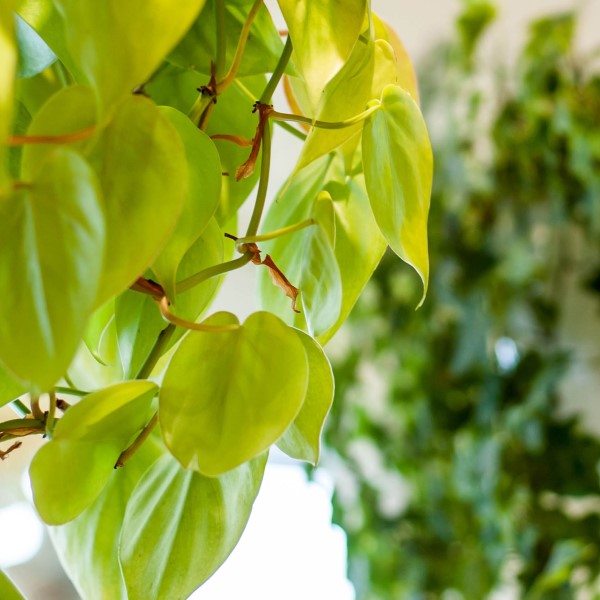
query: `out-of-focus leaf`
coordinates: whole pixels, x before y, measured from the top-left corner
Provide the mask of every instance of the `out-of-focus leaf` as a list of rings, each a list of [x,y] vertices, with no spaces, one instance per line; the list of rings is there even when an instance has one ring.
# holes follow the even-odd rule
[[[129,598],[165,598],[183,600],[211,576],[225,560],[237,543],[245,527],[262,480],[267,457],[266,453],[218,477],[205,477],[198,473],[184,470],[171,456],[164,456],[155,463],[139,482],[130,499],[125,515],[120,543],[120,561]]]
[[[17,77],[32,77],[41,72],[49,66],[56,60],[56,56],[44,41],[38,34],[27,22],[16,14],[16,37],[19,54],[17,72]]]
[[[0,74],[0,188],[4,187],[8,177],[6,166],[5,140],[10,131],[13,108],[14,81],[17,65],[17,52],[15,39],[13,9],[12,0],[0,4],[0,55],[2,59],[2,67]]]
[[[25,600],[24,596],[22,595],[14,584],[3,571],[0,570],[0,597],[4,600]]]
[[[192,0],[179,6],[177,10],[173,10],[172,3],[165,0],[131,0],[125,4],[116,0],[94,3],[82,3],[77,0],[55,0],[59,12],[64,22],[65,37],[70,55],[87,82],[91,83],[98,92],[102,111],[113,105],[148,79],[168,51],[177,43],[204,5],[205,0]],[[53,48],[61,59],[60,49]]]
[[[220,475],[265,451],[283,434],[298,413],[304,400],[308,383],[308,365],[303,345],[295,332],[269,312],[253,313],[237,330],[220,332],[190,332],[174,354],[165,375],[159,398],[159,418],[165,442],[173,454],[185,468],[196,470],[208,476]],[[218,313],[203,323],[214,325],[238,325],[237,319],[231,313]],[[294,364],[294,370],[285,367]]]
[[[11,251],[0,253],[0,288],[2,295],[0,306],[0,356],[10,372],[25,383],[35,394],[49,390],[64,374],[82,337],[98,286],[105,243],[105,226],[100,193],[96,177],[88,164],[75,152],[65,149],[57,149],[47,158],[32,182],[14,188],[0,203],[0,237]]]
[[[423,282],[422,304],[428,289],[429,265],[427,243],[427,219],[429,208],[433,170],[433,156],[427,130],[419,109],[408,93],[396,85],[384,88],[381,101],[381,108],[368,118],[364,129],[362,141],[366,185],[375,218],[387,242],[400,258],[415,268]]]

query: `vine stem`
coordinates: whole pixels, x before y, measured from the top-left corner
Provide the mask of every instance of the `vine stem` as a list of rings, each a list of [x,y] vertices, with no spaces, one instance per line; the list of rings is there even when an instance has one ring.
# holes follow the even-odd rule
[[[191,330],[216,333],[221,332],[226,332],[235,331],[241,327],[238,325],[212,325],[200,323],[196,323],[185,320],[173,314],[169,311],[169,306],[168,299],[165,295],[160,301],[157,301],[161,313],[164,319],[174,325],[182,327]]]
[[[252,260],[252,254],[248,253],[236,259],[207,268],[177,283],[176,289],[177,293],[184,292],[211,278],[242,267]]]
[[[263,104],[269,104],[273,94],[280,80],[283,75],[291,56],[292,51],[293,49],[291,39],[292,38],[288,37],[284,46],[284,49],[280,57],[275,69],[260,98],[259,102]]]
[[[89,394],[90,392],[70,387],[58,386],[55,389],[55,393],[64,394],[79,397],[83,397]]]
[[[149,355],[137,374],[135,379],[147,379],[156,365],[166,346],[175,331],[175,325],[170,324],[159,334],[155,343]]]
[[[218,83],[217,88],[219,93],[225,90],[236,78],[244,53],[252,24],[264,0],[255,0],[244,23],[238,42],[233,60],[228,72],[222,80]]]
[[[44,415],[40,407],[39,401],[39,397],[32,395],[30,401],[31,411],[35,419],[43,421]]]
[[[34,144],[62,144],[69,143],[89,138],[96,132],[96,125],[84,129],[67,134],[53,135],[12,135],[8,137],[8,146],[16,146]]]
[[[331,122],[311,119],[302,115],[298,115],[290,113],[282,113],[274,110],[270,112],[269,117],[274,120],[279,121],[290,121],[307,124],[316,127],[326,129],[341,129],[355,125],[363,121],[382,107],[379,103],[372,106],[355,116],[343,121]]]
[[[262,153],[260,177],[258,189],[254,207],[250,222],[247,229],[245,237],[256,236],[266,201],[270,171],[271,153],[271,136],[268,120],[263,129],[262,136]]]
[[[158,410],[150,420],[131,445],[122,452],[115,464],[114,468],[123,467],[128,460],[132,457],[139,448],[146,440],[148,438],[158,422]]]
[[[12,401],[10,405],[13,410],[17,415],[21,417],[25,417],[31,413],[30,409],[22,402],[17,399]]]
[[[215,70],[218,76],[224,71],[226,59],[226,37],[225,14],[225,4],[224,0],[217,0],[215,8],[216,28],[216,53]]]
[[[51,439],[53,434],[55,422],[56,407],[57,403],[56,395],[54,391],[49,393],[49,409],[45,419],[45,432],[47,438]]]
[[[244,246],[249,243],[257,243],[265,241],[269,241],[299,231],[316,223],[315,219],[309,218],[298,223],[261,235],[248,236],[235,239],[237,252],[245,253],[248,250]]]

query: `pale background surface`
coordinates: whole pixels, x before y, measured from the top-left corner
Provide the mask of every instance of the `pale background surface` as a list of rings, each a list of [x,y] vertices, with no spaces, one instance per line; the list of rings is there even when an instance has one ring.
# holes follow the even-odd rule
[[[221,570],[194,598],[198,600],[227,600],[238,598],[249,600],[311,599],[316,600],[352,600],[353,592],[344,578],[345,553],[342,532],[330,526],[331,509],[329,502],[330,490],[326,476],[317,479],[326,482],[308,484],[300,468],[282,465],[282,458],[267,471],[264,487],[242,543]],[[494,64],[510,64],[522,43],[526,32],[526,23],[535,17],[549,12],[579,7],[582,12],[579,41],[583,49],[600,43],[600,0],[577,1],[559,0],[504,0],[497,2],[501,15],[484,47],[484,53]],[[569,400],[565,410],[585,411],[587,425],[600,433],[600,410],[590,401],[600,384],[592,369],[598,370],[598,341],[600,333],[595,306],[573,293],[569,293],[569,311],[563,327],[565,339],[578,343],[582,358],[567,384]],[[460,6],[459,0],[372,0],[373,9],[394,26],[416,64],[431,46],[449,35]],[[19,481],[28,458],[26,452],[19,452],[0,465],[0,566],[14,564],[20,552],[21,559],[27,555],[27,542],[30,550],[37,547],[41,529],[23,503],[24,497],[12,484]],[[10,569],[11,575],[17,579],[30,600],[67,600],[78,597],[64,583],[58,564],[51,553],[46,538],[42,551],[32,560]],[[235,311],[242,319],[255,310],[253,269],[249,268],[236,273],[224,287],[218,299],[218,309]],[[272,167],[271,198],[289,171],[300,148],[296,139],[278,129]],[[6,408],[0,410],[0,417],[12,418],[12,413]],[[511,598],[509,590],[496,598]],[[274,7],[275,1],[267,0],[267,4]],[[30,446],[31,453],[37,444],[33,442]],[[595,320],[596,328],[590,326]]]

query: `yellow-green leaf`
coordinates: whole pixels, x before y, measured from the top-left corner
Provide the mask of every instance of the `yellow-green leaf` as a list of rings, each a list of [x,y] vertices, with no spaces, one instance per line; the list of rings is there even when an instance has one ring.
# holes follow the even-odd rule
[[[425,123],[418,107],[408,92],[397,86],[387,86],[382,93],[380,109],[370,116],[365,124],[362,140],[363,158],[366,185],[373,213],[382,233],[395,253],[417,271],[423,282],[422,304],[427,290],[429,271],[427,236],[427,220],[430,202],[433,168],[432,151]]]
[[[283,434],[298,413],[305,397],[308,381],[307,360],[303,345],[294,331],[270,313],[258,312],[253,314],[236,330],[220,332],[190,332],[175,353],[165,375],[159,398],[159,418],[164,439],[171,452],[185,468],[196,470],[208,476],[219,475],[264,452]],[[239,325],[236,317],[229,313],[218,313],[207,320],[207,324],[224,326]]]

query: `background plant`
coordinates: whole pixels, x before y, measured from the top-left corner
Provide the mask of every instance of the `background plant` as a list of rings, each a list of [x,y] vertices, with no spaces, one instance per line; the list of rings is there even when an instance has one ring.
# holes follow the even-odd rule
[[[333,378],[322,346],[342,324],[388,245],[420,274],[423,298],[428,285],[427,220],[432,173],[431,151],[409,59],[393,33],[372,13],[366,0],[278,2],[289,29],[284,43],[261,0],[198,0],[178,4],[137,0],[84,3],[74,0],[21,0],[0,5],[0,241],[0,404],[14,407],[18,418],[0,423],[1,459],[20,449],[21,437],[44,435],[48,440],[34,456],[29,470],[36,509],[47,524],[64,567],[83,598],[185,598],[220,566],[238,541],[259,488],[270,447],[275,443],[291,456],[314,464],[318,461],[321,429],[332,402]],[[260,309],[241,323],[234,314],[219,312],[205,317],[223,274],[241,268],[260,268]],[[273,124],[280,125],[304,141],[302,154],[261,227],[268,189]],[[284,76],[293,114],[270,104],[274,91]],[[238,225],[238,211],[249,196],[254,203],[248,225]],[[16,593],[1,578],[0,597]]]
[[[478,60],[478,40],[494,17],[494,5],[471,2],[458,21],[455,41],[437,50],[422,69],[424,111],[433,126],[436,169],[430,226],[432,277],[429,299],[416,315],[413,310],[418,293],[414,276],[385,257],[353,315],[334,362],[337,385],[333,414],[328,422],[326,464],[337,473],[336,519],[348,532],[351,577],[361,598],[439,598],[452,589],[457,598],[480,599],[510,579],[524,598],[573,598],[586,591],[596,598],[600,563],[597,468],[600,444],[595,436],[583,433],[577,419],[559,415],[559,386],[576,360],[590,360],[587,368],[596,368],[598,356],[584,357],[563,345],[557,331],[567,303],[575,294],[598,294],[600,158],[600,77],[593,56],[576,56],[574,49],[576,19],[568,13],[534,22],[515,71],[489,85],[490,67]]]

